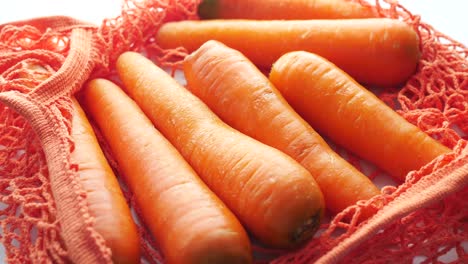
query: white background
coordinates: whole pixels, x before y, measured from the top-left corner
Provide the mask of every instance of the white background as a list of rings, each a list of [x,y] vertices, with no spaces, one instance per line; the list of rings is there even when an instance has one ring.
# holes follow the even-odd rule
[[[78,19],[99,24],[103,18],[111,18],[119,15],[121,0],[2,0],[0,6],[0,24],[8,22],[41,16],[60,15],[65,15],[74,17]],[[468,16],[466,12],[468,9],[468,1],[464,0],[400,0],[399,2],[402,4],[414,14],[421,15],[422,20],[432,25],[438,30],[468,46]],[[0,244],[0,263],[4,263],[4,249]],[[422,260],[416,258],[414,263],[418,263]]]
[[[12,21],[40,16],[55,15],[66,15],[90,22],[99,23],[104,17],[114,17],[118,15],[120,10],[121,0],[2,0],[0,6],[0,24]],[[461,42],[468,46],[468,16],[466,12],[468,9],[468,1],[464,0],[400,0],[399,2],[409,9],[412,13],[421,15],[423,21],[428,22],[440,31]]]

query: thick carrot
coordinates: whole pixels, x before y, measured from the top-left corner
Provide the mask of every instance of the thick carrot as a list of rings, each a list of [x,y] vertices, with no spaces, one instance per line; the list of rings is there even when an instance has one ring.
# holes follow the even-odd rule
[[[74,142],[74,149],[71,154],[71,158],[72,162],[78,165],[78,173],[83,188],[87,195],[87,201],[89,212],[94,218],[94,228],[103,238],[112,253],[112,259],[114,263],[140,263],[140,245],[138,233],[129,208],[124,197],[117,179],[109,165],[100,147],[93,130],[87,118],[78,102],[73,97],[72,101],[73,107],[73,112],[71,136]],[[19,76],[23,78],[35,79],[39,81],[45,80],[51,75],[46,69],[39,65],[33,64],[25,65],[30,72],[24,72]]]
[[[201,19],[268,19],[315,19],[366,18],[377,17],[377,14],[369,7],[365,7],[359,4],[344,0],[251,0],[203,0],[198,8],[198,13]]]
[[[161,132],[168,138],[206,183],[227,205],[253,234],[264,243],[274,247],[293,247],[310,238],[316,230],[324,210],[322,193],[310,173],[290,157],[278,150],[261,143],[230,127],[224,123],[202,102],[149,60],[137,53],[125,53],[119,57],[116,68],[128,91]]]
[[[156,36],[157,43],[163,48],[173,48],[181,46],[192,52],[199,48],[202,44],[211,39],[219,41],[241,52],[259,67],[269,69],[274,61],[287,52],[301,50],[317,53],[333,62],[343,69],[360,82],[371,85],[386,86],[392,86],[402,84],[412,75],[415,70],[420,56],[418,36],[413,29],[403,22],[391,19],[345,19],[341,20],[300,20],[278,21],[230,20],[190,21],[171,22],[162,26]]]
[[[114,263],[140,263],[140,246],[138,233],[129,209],[118,182],[103,153],[96,138],[92,128],[88,121],[86,116],[77,101],[73,98],[74,115],[72,121],[72,137],[75,143],[74,151],[71,154],[71,158],[74,163],[78,164],[78,173],[83,187],[87,194],[87,200],[90,213],[94,218],[94,227],[97,232],[102,235],[107,245],[112,250],[112,258]]]
[[[451,151],[416,127],[411,124],[380,100],[372,93],[360,85],[343,71],[322,57],[306,52],[291,52],[281,57],[274,65],[270,74],[270,79],[296,111],[315,128],[337,143],[341,145],[367,160],[371,161],[402,182],[409,171],[418,169],[438,156]]]
[[[83,100],[85,108],[97,123],[110,147],[113,155],[116,159],[124,175],[124,179],[133,193],[142,215],[143,220],[154,236],[167,263],[250,263],[252,258],[249,239],[244,229],[235,217],[219,199],[213,194],[176,150],[154,127],[137,105],[121,90],[112,82],[101,79],[95,79],[88,83],[83,92]]]
[[[298,115],[284,99],[280,93],[258,69],[246,58],[239,52],[215,41],[208,41],[184,60],[184,71],[189,90],[201,99],[225,122],[236,129],[266,144],[274,147],[286,153],[302,164],[315,178],[324,195],[327,208],[335,213],[339,212],[360,200],[368,199],[380,193],[377,187],[364,175],[334,152],[314,129]]]

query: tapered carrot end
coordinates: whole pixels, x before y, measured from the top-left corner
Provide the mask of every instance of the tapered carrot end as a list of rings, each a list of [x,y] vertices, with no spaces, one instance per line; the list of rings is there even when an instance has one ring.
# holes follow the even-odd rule
[[[208,57],[201,60],[205,62],[209,63],[217,58],[227,59],[225,53],[230,52],[230,53],[239,51],[231,49],[224,44],[218,41],[214,40],[208,40],[196,50],[191,53],[185,57],[184,62],[184,68],[192,65],[203,56]],[[211,52],[210,57],[205,54]],[[189,70],[185,70],[185,73],[190,72]]]
[[[214,48],[217,46],[225,46],[225,45],[218,41],[214,40],[208,40],[196,50],[191,53],[185,57],[184,62],[185,63],[189,61],[193,61],[197,59],[200,55],[200,53],[204,53],[204,51]]]
[[[135,52],[129,51],[122,53],[118,58],[116,62],[116,68],[118,69],[124,67],[126,67],[126,61],[133,61],[133,58],[138,58],[142,56],[141,54]]]

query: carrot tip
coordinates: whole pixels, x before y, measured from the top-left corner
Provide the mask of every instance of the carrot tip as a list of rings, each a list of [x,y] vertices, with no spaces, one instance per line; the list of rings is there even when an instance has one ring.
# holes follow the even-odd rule
[[[292,241],[295,243],[301,243],[307,240],[315,234],[315,233],[318,229],[320,225],[323,210],[318,210],[316,214],[315,214],[310,218],[308,219],[297,229],[295,231],[292,235]]]

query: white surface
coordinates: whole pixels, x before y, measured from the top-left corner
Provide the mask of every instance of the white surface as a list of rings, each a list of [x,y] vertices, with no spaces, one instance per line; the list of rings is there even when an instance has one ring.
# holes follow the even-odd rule
[[[70,16],[82,20],[90,22],[99,23],[103,18],[114,17],[119,14],[122,1],[120,0],[3,0],[0,6],[0,23],[4,23],[12,21],[20,20],[42,16],[61,15]]]
[[[468,17],[466,13],[468,9],[468,1],[464,0],[400,0],[399,2],[414,14],[421,15],[421,20],[432,25],[437,30],[462,43],[468,47]]]
[[[99,24],[102,19],[108,17],[116,17],[119,13],[121,2],[120,0],[3,0],[1,4],[0,13],[0,24],[12,21],[40,16],[57,15],[65,15],[72,16],[79,19]],[[412,13],[421,15],[423,21],[428,22],[440,31],[461,42],[468,46],[468,16],[465,14],[468,9],[468,1],[464,0],[400,0],[399,2],[409,9]],[[373,0],[368,1],[373,2]]]
[[[9,22],[19,20],[42,16],[59,15],[64,15],[71,16],[78,19],[99,24],[103,18],[114,17],[120,13],[121,0],[3,0],[0,6],[0,24]],[[444,1],[440,0],[400,0],[400,2],[414,14],[421,15],[422,20],[432,25],[438,30],[468,46],[468,17],[465,12],[468,10],[468,1],[464,0],[448,0]],[[4,249],[0,244],[0,263],[4,263]],[[419,263],[419,259],[415,259],[415,263]]]

